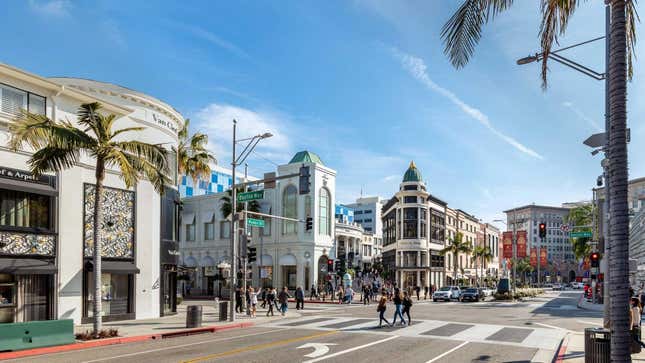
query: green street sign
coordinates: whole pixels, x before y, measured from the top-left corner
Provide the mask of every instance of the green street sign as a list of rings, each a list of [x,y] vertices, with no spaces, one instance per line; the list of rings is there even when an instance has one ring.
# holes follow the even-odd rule
[[[264,190],[259,190],[257,191],[245,192],[237,194],[237,201],[240,202],[245,202],[264,198]]]
[[[265,221],[261,219],[247,218],[247,225],[253,227],[265,227]]]
[[[570,235],[571,238],[584,238],[589,237],[589,239],[593,235],[591,231],[584,231],[582,232],[571,232]]]

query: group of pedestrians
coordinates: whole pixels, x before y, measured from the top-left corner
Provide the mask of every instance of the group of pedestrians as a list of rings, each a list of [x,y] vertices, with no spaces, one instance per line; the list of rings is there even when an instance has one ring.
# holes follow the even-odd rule
[[[387,303],[388,299],[386,295],[381,296],[377,307],[377,311],[379,314],[379,328],[382,327],[382,323],[384,322],[391,327],[395,325],[398,316],[400,319],[400,325],[411,325],[411,319],[410,312],[412,304],[412,300],[409,293],[406,291],[402,293],[397,287],[392,293],[392,300],[395,306],[395,310],[392,323],[387,320],[384,315],[387,309]],[[407,323],[404,317],[404,313],[407,317]]]
[[[274,316],[274,305],[276,310],[280,311],[282,316],[286,315],[288,308],[288,299],[292,297],[288,292],[287,287],[283,287],[279,294],[275,288],[268,288],[264,289],[260,292],[260,288],[256,289],[250,287],[245,291],[245,295],[247,306],[246,314],[254,318],[256,317],[257,307],[260,298],[262,301],[261,308],[268,308],[266,316]],[[235,292],[235,309],[236,313],[244,313],[244,308],[242,302],[242,289],[237,288]],[[300,300],[302,305],[304,300],[304,295],[302,295]]]

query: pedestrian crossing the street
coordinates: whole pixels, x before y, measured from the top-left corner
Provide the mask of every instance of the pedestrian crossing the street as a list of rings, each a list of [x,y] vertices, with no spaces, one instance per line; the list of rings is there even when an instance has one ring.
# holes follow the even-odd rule
[[[297,328],[321,330],[338,330],[350,333],[393,334],[400,336],[423,338],[446,339],[482,343],[511,345],[532,348],[553,350],[557,348],[565,334],[566,330],[558,329],[525,327],[474,323],[452,322],[433,320],[413,320],[412,326],[405,326],[397,325],[393,327],[385,326],[378,328],[378,318],[338,317],[332,317],[309,315],[300,318],[266,324],[261,325],[265,327],[282,328]]]

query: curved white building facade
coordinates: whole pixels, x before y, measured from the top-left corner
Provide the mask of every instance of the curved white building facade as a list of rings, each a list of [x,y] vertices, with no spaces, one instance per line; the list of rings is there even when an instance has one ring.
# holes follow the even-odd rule
[[[118,115],[114,129],[138,126],[146,127],[143,131],[126,133],[123,137],[151,143],[160,143],[169,149],[178,144],[177,132],[185,122],[182,116],[170,106],[154,98],[117,85],[78,78],[44,78],[0,63],[0,293],[9,303],[0,305],[0,322],[71,318],[77,323],[91,321],[92,279],[91,249],[85,243],[91,230],[92,192],[94,177],[94,161],[84,154],[75,167],[37,179],[31,176],[27,162],[31,154],[30,150],[11,151],[6,145],[10,137],[8,126],[21,108],[43,114],[51,119],[75,122],[77,110],[82,103],[101,102],[104,112]],[[104,300],[104,320],[153,318],[175,310],[175,282],[178,251],[177,240],[178,197],[176,189],[176,161],[171,157],[173,183],[161,197],[148,181],[143,180],[134,188],[128,189],[120,178],[118,169],[108,169],[105,181],[107,202],[104,211],[106,223],[104,227],[105,242],[102,285]]]

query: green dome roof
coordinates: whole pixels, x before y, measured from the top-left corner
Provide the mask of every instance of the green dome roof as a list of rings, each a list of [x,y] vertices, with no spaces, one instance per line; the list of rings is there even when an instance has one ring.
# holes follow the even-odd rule
[[[406,172],[405,173],[403,178],[403,182],[422,182],[422,177],[420,172],[416,167],[416,166],[413,161],[411,161],[410,165]]]
[[[324,165],[324,164],[318,155],[312,152],[306,150],[296,153],[289,163],[289,164],[296,163],[310,162],[319,164]]]

